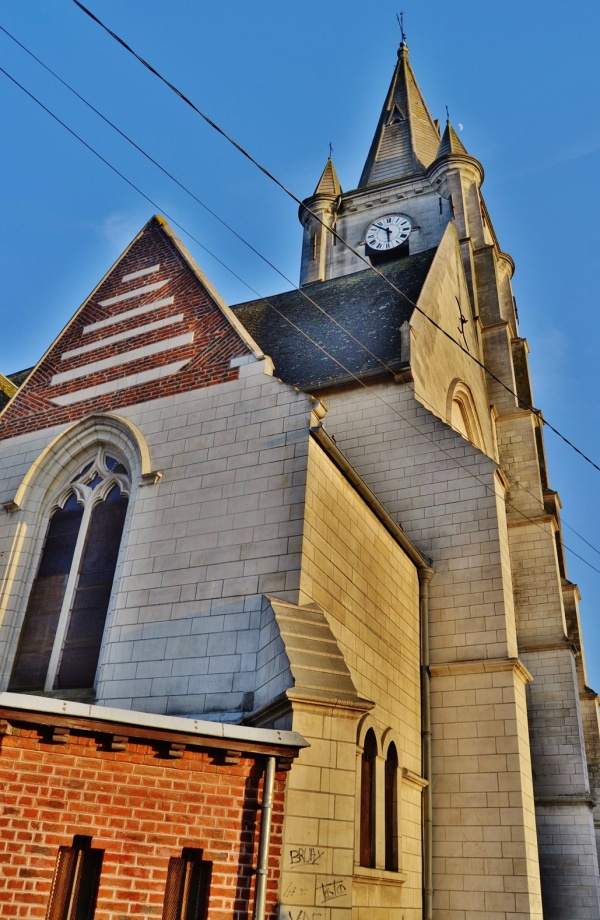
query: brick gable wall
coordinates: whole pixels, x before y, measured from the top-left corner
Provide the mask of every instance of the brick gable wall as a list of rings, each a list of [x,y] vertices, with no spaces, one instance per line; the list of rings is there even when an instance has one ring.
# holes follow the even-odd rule
[[[64,423],[71,423],[91,413],[111,411],[157,398],[237,379],[239,370],[230,366],[231,358],[249,355],[251,350],[228,320],[159,219],[153,218],[71,321],[27,382],[0,417],[0,438],[6,438]],[[131,297],[126,296],[145,287],[151,289]]]
[[[242,754],[238,764],[223,763],[225,751],[189,746],[179,759],[169,759],[163,744],[131,739],[124,752],[110,752],[110,736],[84,730],[72,731],[66,744],[51,743],[51,728],[11,719],[10,731],[2,739],[0,754],[0,865],[0,916],[44,920],[59,845],[70,846],[75,833],[93,836],[92,847],[105,850],[95,920],[125,920],[130,917],[161,917],[169,857],[180,856],[183,846],[203,849],[202,859],[213,863],[207,916],[212,920],[246,920],[251,914],[255,886],[264,757]],[[275,915],[281,848],[281,831],[285,772],[276,774],[267,902],[267,918]]]

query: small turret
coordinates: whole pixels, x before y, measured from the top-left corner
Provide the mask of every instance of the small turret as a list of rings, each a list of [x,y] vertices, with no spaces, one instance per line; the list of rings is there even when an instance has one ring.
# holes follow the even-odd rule
[[[436,159],[446,155],[459,154],[468,155],[468,153],[455,131],[448,118],[446,125],[445,131],[439,146]]]
[[[331,157],[329,157],[319,181],[314,192],[314,196],[339,197],[342,193],[342,189]]]
[[[428,172],[429,177],[439,194],[451,201],[453,219],[461,239],[470,238],[475,248],[484,245],[485,239],[480,190],[484,177],[482,164],[468,152],[448,119],[435,159]]]
[[[300,281],[301,285],[309,282],[323,280],[326,276],[327,257],[333,240],[327,229],[334,226],[342,190],[332,159],[329,157],[313,194],[310,198],[305,199],[299,210],[299,218],[304,228]]]

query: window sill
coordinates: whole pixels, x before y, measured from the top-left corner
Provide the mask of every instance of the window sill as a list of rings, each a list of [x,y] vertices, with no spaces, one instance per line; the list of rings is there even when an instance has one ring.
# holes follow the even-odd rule
[[[372,868],[354,865],[353,878],[370,883],[381,885],[403,885],[407,880],[407,873],[400,871],[390,871],[380,868]]]

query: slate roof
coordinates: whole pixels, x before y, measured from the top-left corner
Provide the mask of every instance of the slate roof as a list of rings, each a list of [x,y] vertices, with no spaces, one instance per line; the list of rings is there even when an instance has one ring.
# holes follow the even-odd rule
[[[303,296],[303,291],[389,367],[400,368],[401,325],[410,318],[414,308],[405,298],[398,294],[373,271],[365,270],[327,281],[308,284],[301,289],[254,301],[239,304],[231,308],[259,345],[274,360],[276,376],[302,389],[309,390],[351,379],[351,375],[364,376],[383,369],[380,363]],[[380,268],[381,272],[414,303],[418,299],[436,251],[432,249],[387,264]],[[348,369],[342,368],[270,307],[269,303]]]
[[[30,367],[23,370],[18,371],[7,375],[10,380],[19,388],[34,368]]]
[[[7,375],[0,374],[0,412],[10,400],[15,391],[11,383],[18,388],[26,378],[33,368],[29,368],[22,371]]]
[[[440,134],[424,100],[409,62],[407,45],[402,41],[398,54],[398,60],[368,156],[359,182],[358,189],[378,183],[390,181],[424,171],[435,160],[440,142]]]
[[[467,154],[467,151],[462,142],[456,133],[449,120],[447,120],[446,128],[439,147],[437,155],[438,158],[445,155],[454,154]]]
[[[354,704],[364,702],[355,688],[351,674],[322,608],[317,603],[301,607],[270,597],[270,602],[289,663],[295,695],[307,695],[312,698],[339,702],[343,700]]]
[[[315,190],[314,195],[324,195],[330,197],[339,197],[342,193],[342,189],[331,156],[328,160]]]

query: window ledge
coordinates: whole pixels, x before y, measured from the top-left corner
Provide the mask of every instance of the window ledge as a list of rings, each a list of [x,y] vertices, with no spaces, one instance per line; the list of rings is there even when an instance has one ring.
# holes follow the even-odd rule
[[[400,871],[390,871],[379,868],[372,868],[354,865],[353,874],[354,878],[369,883],[380,885],[403,885],[407,880],[407,873]]]

